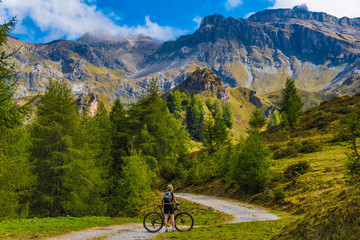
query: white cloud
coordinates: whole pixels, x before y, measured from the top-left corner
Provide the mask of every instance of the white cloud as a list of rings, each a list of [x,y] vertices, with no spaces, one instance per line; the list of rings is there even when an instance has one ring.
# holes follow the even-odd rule
[[[227,0],[225,4],[226,9],[229,10],[233,9],[237,7],[242,4],[243,4],[242,0]]]
[[[194,29],[198,29],[200,27],[202,19],[204,18],[197,16],[192,20],[196,23],[196,28]]]
[[[254,12],[249,12],[249,13],[245,15],[244,19],[247,19],[254,14],[256,13]]]
[[[98,29],[108,29],[117,34],[132,34],[141,33],[160,40],[166,40],[173,39],[187,31],[177,29],[167,26],[161,26],[156,23],[151,22],[149,16],[145,17],[145,25],[131,26],[120,26],[115,24],[113,20],[117,21],[121,20],[111,12],[106,14],[97,8],[95,4],[96,0],[3,0],[0,6],[0,18],[8,20],[13,16],[16,16],[18,21],[15,31],[17,33],[27,34],[26,25],[22,22],[29,17],[41,30],[48,33],[44,40],[52,40],[65,37],[67,39],[76,39],[86,32]]]
[[[291,8],[298,5],[305,3],[308,7],[310,11],[325,12],[338,17],[342,17],[346,16],[352,18],[356,17],[360,17],[360,11],[359,13],[360,5],[360,0],[325,0],[327,1],[321,0],[270,0],[268,1],[274,3],[274,6],[271,8]]]

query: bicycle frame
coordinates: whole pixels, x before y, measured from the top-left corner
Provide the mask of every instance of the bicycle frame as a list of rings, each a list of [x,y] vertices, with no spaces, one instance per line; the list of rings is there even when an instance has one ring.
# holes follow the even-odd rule
[[[160,208],[161,215],[163,220],[165,219],[165,215],[163,209],[163,205],[155,205],[159,208]],[[175,211],[181,212],[181,211],[178,207],[179,204],[176,204],[174,207],[174,214],[175,216]],[[168,219],[170,218],[170,214],[168,214]],[[154,211],[156,212],[156,208],[157,209],[156,207]]]

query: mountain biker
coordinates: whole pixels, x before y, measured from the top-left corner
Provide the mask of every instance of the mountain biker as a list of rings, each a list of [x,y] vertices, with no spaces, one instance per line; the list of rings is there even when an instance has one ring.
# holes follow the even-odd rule
[[[167,192],[163,193],[163,195],[161,201],[162,205],[164,205],[164,211],[165,217],[164,221],[165,225],[165,232],[168,232],[167,225],[168,217],[165,215],[170,214],[170,216],[173,232],[175,232],[174,221],[174,201],[177,205],[178,204],[180,203],[176,200],[176,196],[174,192],[173,194],[173,187],[170,183],[167,187]],[[170,201],[167,199],[170,198]]]

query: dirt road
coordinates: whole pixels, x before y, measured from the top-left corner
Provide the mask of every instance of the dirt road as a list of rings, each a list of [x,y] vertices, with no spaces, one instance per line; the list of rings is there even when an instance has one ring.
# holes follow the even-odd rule
[[[181,198],[198,203],[208,206],[220,211],[230,214],[234,216],[232,223],[255,221],[263,221],[280,219],[279,217],[261,208],[238,202],[219,198],[200,195],[196,195],[184,193],[179,193],[175,195],[180,198],[179,201],[181,201]],[[78,232],[74,232],[49,239],[54,240],[82,240],[98,238],[109,240],[131,240],[150,239],[160,233],[148,233],[141,224],[137,223],[138,224],[128,224],[105,227],[101,227],[93,228]],[[159,232],[162,233],[163,229]]]
[[[251,205],[229,200],[213,197],[201,195],[196,195],[183,193],[179,193],[175,195],[180,198],[181,198],[208,206],[220,211],[233,215],[235,217],[231,223],[247,222],[254,221],[261,221],[276,220],[280,218],[264,209]]]

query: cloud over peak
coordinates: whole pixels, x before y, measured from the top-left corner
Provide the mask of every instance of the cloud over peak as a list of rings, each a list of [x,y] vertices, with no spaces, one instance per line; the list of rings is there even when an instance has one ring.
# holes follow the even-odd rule
[[[298,5],[306,4],[310,11],[325,12],[340,18],[345,16],[351,18],[360,17],[360,11],[359,13],[360,5],[360,0],[325,0],[327,1],[321,0],[270,0],[268,1],[274,4],[272,8],[291,8]]]
[[[64,38],[72,40],[77,38],[86,32],[98,29],[107,29],[117,34],[136,34],[141,33],[160,40],[168,40],[173,39],[182,34],[186,33],[186,31],[166,26],[162,26],[151,21],[149,16],[145,16],[145,25],[131,26],[119,26],[113,20],[121,20],[112,12],[105,13],[97,8],[94,0],[33,0],[29,1],[19,0],[3,0],[1,4],[0,18],[8,20],[12,17],[16,15],[18,23],[14,33],[29,34],[24,22],[29,19],[42,31],[48,33],[44,40],[47,41],[60,38]]]
[[[225,4],[226,9],[229,10],[233,9],[243,4],[242,0],[227,0]]]

